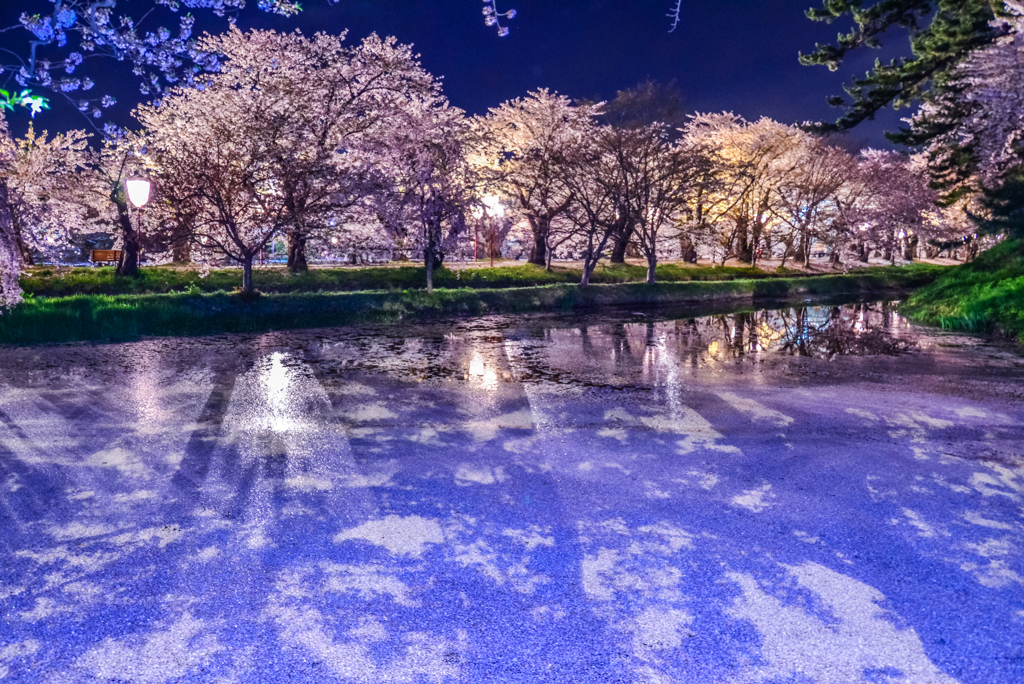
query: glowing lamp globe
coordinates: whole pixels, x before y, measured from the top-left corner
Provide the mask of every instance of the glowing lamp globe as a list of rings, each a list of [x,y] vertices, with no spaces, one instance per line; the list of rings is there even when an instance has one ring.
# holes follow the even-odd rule
[[[505,209],[501,202],[500,198],[495,195],[486,195],[481,198],[481,202],[485,205],[485,209],[489,217],[503,217],[505,214]]]
[[[150,191],[150,181],[143,179],[130,179],[126,181],[126,188],[129,199],[134,206],[140,208],[148,202]]]

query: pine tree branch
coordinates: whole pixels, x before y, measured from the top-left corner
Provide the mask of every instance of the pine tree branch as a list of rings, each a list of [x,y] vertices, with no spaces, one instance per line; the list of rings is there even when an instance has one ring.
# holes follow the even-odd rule
[[[880,47],[882,35],[894,28],[902,28],[910,32],[911,57],[893,60],[887,64],[876,61],[873,70],[846,87],[847,97],[831,97],[828,102],[847,111],[833,123],[819,123],[811,128],[819,132],[833,132],[850,130],[885,107],[901,108],[917,101],[925,101],[942,88],[952,71],[971,51],[992,43],[1002,32],[989,24],[995,16],[991,0],[884,0],[862,10],[860,0],[825,0],[823,8],[808,11],[807,16],[813,20],[830,22],[849,14],[857,26],[847,34],[840,34],[835,45],[817,45],[814,53],[799,56],[803,65],[823,65],[835,71],[850,51],[862,47]],[[922,29],[917,22],[931,14],[930,25]]]

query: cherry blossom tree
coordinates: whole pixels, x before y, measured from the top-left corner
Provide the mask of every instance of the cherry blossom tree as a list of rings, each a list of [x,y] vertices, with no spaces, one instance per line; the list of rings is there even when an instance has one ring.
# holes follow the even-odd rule
[[[21,13],[18,25],[29,34],[23,51],[5,51],[5,58],[0,63],[0,73],[12,77],[24,88],[41,88],[66,98],[82,112],[95,119],[102,117],[102,111],[116,102],[109,93],[92,94],[96,84],[89,75],[81,75],[86,59],[98,57],[129,63],[143,94],[159,98],[167,88],[180,84],[191,85],[201,73],[219,69],[219,55],[200,49],[192,35],[195,22],[192,10],[207,9],[233,23],[246,4],[245,0],[145,0],[130,2],[123,0],[51,0],[50,12]],[[284,16],[293,16],[301,10],[300,4],[291,0],[259,0],[256,4],[260,10]],[[33,107],[44,106],[42,99],[24,92],[20,98],[30,97]]]
[[[613,144],[608,140],[618,132],[610,126],[594,128],[593,134],[570,149],[566,155],[558,160],[558,168],[568,195],[566,216],[572,224],[576,246],[580,250],[583,261],[583,270],[580,283],[581,288],[588,286],[593,272],[600,260],[604,258],[610,241],[616,233],[621,233],[633,217],[624,196],[622,179],[618,172],[618,160],[612,150]]]
[[[233,26],[247,5],[245,0],[85,0],[50,0],[50,12],[22,13],[18,25],[0,28],[0,32],[23,30],[27,33],[23,50],[6,50],[0,62],[0,75],[13,78],[23,88],[41,88],[65,98],[88,117],[100,120],[105,109],[115,104],[115,98],[108,93],[93,93],[97,83],[85,71],[85,62],[97,57],[130,64],[132,72],[138,79],[140,91],[158,101],[170,87],[198,84],[201,74],[220,71],[222,55],[193,37],[196,19],[192,11],[208,10]],[[508,36],[509,30],[501,21],[516,17],[516,9],[499,11],[494,0],[486,0],[483,10],[485,25],[497,27],[498,36]],[[259,11],[291,18],[301,12],[302,5],[294,0],[259,0],[255,4]],[[47,106],[46,99],[25,90],[6,97],[38,110]],[[116,129],[108,124],[107,131],[113,133]],[[331,5],[342,0],[326,0]]]
[[[917,244],[920,235],[927,235],[930,213],[936,207],[937,193],[929,187],[927,174],[924,167],[905,155],[890,151],[868,149],[862,151],[858,161],[860,181],[867,186],[860,194],[856,205],[851,207],[848,219],[859,240],[870,244],[882,252],[882,257],[892,262],[899,256],[905,257],[908,244]]]
[[[782,256],[782,265],[789,256],[798,256],[805,269],[809,267],[812,244],[816,238],[832,246],[833,262],[838,263],[842,247],[848,234],[848,225],[842,221],[843,216],[839,213],[837,196],[845,185],[856,179],[856,165],[853,156],[839,147],[828,145],[824,139],[801,135],[800,142],[789,150],[784,163],[789,166],[769,203],[771,215],[778,219],[776,232],[785,246]]]
[[[221,73],[211,79],[220,88],[258,88],[261,93],[261,117],[278,121],[273,126],[278,132],[270,156],[284,198],[288,220],[284,231],[289,244],[288,265],[290,271],[306,270],[305,244],[308,239],[327,230],[332,219],[337,226],[345,211],[354,208],[373,190],[369,181],[375,174],[374,161],[363,151],[374,145],[368,139],[388,135],[395,119],[413,98],[431,97],[440,91],[438,82],[420,66],[410,46],[397,44],[395,38],[381,39],[373,34],[356,46],[344,46],[344,37],[319,33],[309,39],[298,32],[284,34],[271,31],[241,32],[234,28],[224,35],[200,41],[200,49],[226,55]]]
[[[24,264],[32,265],[34,261],[33,251],[47,252],[58,246],[67,246],[76,232],[86,224],[87,208],[81,200],[82,174],[88,173],[89,152],[87,148],[87,134],[83,131],[72,131],[49,138],[47,131],[37,134],[31,125],[25,137],[13,141],[14,153],[6,172],[8,209],[14,235]]]
[[[547,266],[548,239],[552,221],[567,211],[571,199],[560,164],[585,142],[594,132],[593,118],[599,111],[600,105],[573,106],[569,98],[541,89],[490,110],[488,115],[474,122],[481,141],[477,153],[484,157],[505,189],[504,194],[512,198],[520,214],[529,222],[534,236],[529,262]]]
[[[972,213],[981,232],[1024,235],[1024,161],[1021,157],[1024,61],[1023,54],[1024,1],[1018,0],[884,0],[865,3],[860,0],[825,0],[822,8],[807,12],[811,19],[830,22],[848,15],[856,26],[849,32],[840,34],[835,44],[817,45],[814,53],[800,57],[803,64],[821,64],[835,71],[849,53],[863,47],[878,47],[884,34],[895,31],[909,36],[912,55],[887,62],[877,61],[870,72],[846,88],[849,98],[830,98],[831,102],[848,110],[835,124],[817,124],[818,131],[849,130],[887,105],[896,108],[920,103],[920,110],[906,121],[908,126],[886,136],[894,142],[927,151],[931,183],[943,192],[942,202]],[[961,241],[972,239],[970,235],[961,235]]]
[[[680,213],[693,198],[694,182],[700,175],[704,159],[697,150],[684,144],[676,145],[669,141],[669,132],[664,124],[653,124],[636,128],[605,127],[597,137],[598,145],[612,162],[602,170],[608,177],[598,181],[608,183],[615,203],[620,229],[613,234],[613,238],[623,234],[633,235],[637,245],[648,262],[647,283],[654,283],[663,228],[673,224]]]
[[[684,129],[684,139],[687,144],[703,148],[712,158],[712,173],[704,180],[714,191],[699,193],[691,210],[703,232],[710,233],[722,248],[722,264],[731,256],[756,265],[758,251],[770,220],[772,203],[779,187],[794,170],[797,162],[790,153],[801,144],[806,135],[796,128],[765,118],[750,123],[731,113],[695,115]]]
[[[0,113],[0,230],[0,281],[0,299],[8,305],[17,300],[17,279],[23,265],[33,265],[35,251],[45,253],[69,245],[76,232],[100,214],[90,211],[84,190],[90,175],[89,163],[92,154],[87,147],[87,136],[84,131],[73,131],[50,138],[46,132],[37,135],[31,125],[25,137],[17,140],[10,139],[4,118]]]
[[[468,160],[471,130],[463,111],[450,106],[439,92],[427,97],[411,98],[406,104],[403,117],[391,123],[388,137],[376,138],[375,156],[387,179],[375,196],[377,212],[389,233],[422,251],[426,270],[427,292],[433,292],[433,275],[464,230],[468,215],[477,204],[482,186],[481,180]]]
[[[925,142],[929,170],[935,183],[945,192],[947,203],[963,199],[969,205],[971,196],[984,191],[996,191],[1008,178],[1012,180],[1024,165],[1024,43],[1024,3],[1019,0],[1005,0],[1005,13],[990,23],[999,36],[992,42],[970,52],[952,72],[950,80],[939,94],[924,104],[916,115],[908,120],[911,130],[929,132],[928,138],[913,142]]]
[[[278,102],[257,87],[239,88],[230,80],[207,77],[200,88],[175,88],[159,107],[151,104],[140,107],[135,114],[144,127],[142,135],[131,141],[150,167],[160,185],[164,202],[193,222],[193,235],[201,248],[218,253],[243,267],[242,290],[246,295],[253,295],[252,263],[273,235],[286,227],[288,219],[286,201],[274,161],[278,152],[278,139],[289,137],[289,120],[274,115],[279,106],[290,106]]]

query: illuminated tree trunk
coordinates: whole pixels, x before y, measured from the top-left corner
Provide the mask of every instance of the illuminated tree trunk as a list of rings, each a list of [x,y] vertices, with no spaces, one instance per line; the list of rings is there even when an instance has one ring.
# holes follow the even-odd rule
[[[427,227],[426,243],[424,251],[424,261],[426,273],[427,285],[427,293],[433,293],[433,280],[434,272],[442,265],[444,256],[441,252],[438,238],[441,234],[441,226],[438,222]]]
[[[855,244],[854,248],[856,255],[857,261],[864,263],[868,263],[868,258],[869,256],[867,248],[864,242],[859,241]]]
[[[579,287],[582,288],[589,286],[590,278],[593,268],[589,268],[585,264],[583,271]]]
[[[625,263],[625,259],[626,253],[633,236],[634,231],[633,227],[624,228],[613,237],[613,247],[609,259],[609,263]]]

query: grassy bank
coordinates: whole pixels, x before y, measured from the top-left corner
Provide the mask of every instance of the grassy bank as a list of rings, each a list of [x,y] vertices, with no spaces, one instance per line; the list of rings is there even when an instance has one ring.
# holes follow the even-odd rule
[[[21,280],[23,291],[35,297],[63,297],[78,294],[149,294],[230,292],[241,285],[241,272],[237,269],[215,269],[204,277],[197,270],[172,267],[144,267],[138,277],[117,277],[112,267],[64,269],[60,271],[45,267],[29,269]],[[406,266],[402,267],[326,268],[290,275],[283,267],[259,268],[254,271],[255,288],[265,293],[353,292],[375,290],[400,291],[424,288],[426,279],[423,267]],[[578,283],[581,275],[580,269],[556,267],[551,271],[529,264],[493,268],[441,269],[435,273],[435,287],[452,289],[464,288],[489,289]],[[657,279],[663,282],[721,281],[797,277],[804,274],[788,270],[782,273],[766,272],[756,268],[719,267],[715,268],[663,263],[657,269]],[[642,282],[646,279],[646,267],[629,264],[600,264],[590,281],[599,284]],[[876,267],[857,272],[874,273],[886,270]],[[936,267],[916,265],[910,269],[927,269]]]
[[[1024,344],[1024,240],[1005,241],[983,253],[973,262],[950,269],[931,284],[915,292],[900,309],[913,320],[941,327],[945,329],[972,332],[995,332],[1013,337]]]
[[[180,336],[343,325],[356,322],[396,320],[411,317],[541,311],[569,311],[621,306],[659,306],[747,300],[751,301],[804,297],[826,297],[847,294],[879,294],[909,290],[934,280],[936,269],[890,269],[876,273],[812,277],[733,280],[716,282],[696,281],[678,283],[595,285],[584,289],[564,284],[502,289],[437,289],[432,295],[418,289],[395,292],[315,293],[269,294],[249,303],[227,293],[183,293],[131,295],[76,295],[68,297],[34,297],[0,317],[0,343],[60,342],[86,340],[124,340],[146,335]]]

